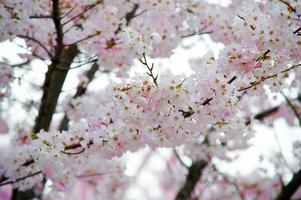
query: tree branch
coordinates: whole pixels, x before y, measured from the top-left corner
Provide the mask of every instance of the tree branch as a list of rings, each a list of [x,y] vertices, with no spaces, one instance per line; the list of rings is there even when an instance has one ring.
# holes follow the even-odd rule
[[[51,68],[55,69],[47,72],[45,82],[43,88],[43,94],[42,101],[33,131],[34,133],[38,133],[41,129],[48,130],[50,125],[55,108],[57,104],[58,98],[61,92],[63,85],[71,64],[74,58],[78,52],[77,46],[72,46],[67,49],[63,49],[61,57],[65,59],[66,62],[60,63],[53,62]]]
[[[23,177],[18,178],[15,180],[13,180],[5,182],[0,183],[0,187],[6,185],[15,183],[26,179],[30,177],[36,176],[37,175],[41,173],[41,171],[37,171],[37,172],[30,174],[27,175]]]
[[[186,178],[186,180],[184,184],[178,193],[175,199],[176,200],[187,200],[190,198],[191,194],[193,191],[202,174],[202,170],[206,167],[207,163],[206,161],[202,160],[197,160],[199,161],[195,161],[189,168],[188,174]]]
[[[249,86],[241,88],[238,90],[239,92],[247,90],[252,88],[262,83],[266,80],[277,77],[279,75],[276,73],[271,75],[261,77],[260,79],[255,81],[251,82]],[[301,66],[301,64],[297,64],[292,66],[287,69],[281,71],[280,73],[283,74],[288,72],[296,68]]]
[[[35,124],[33,128],[33,132],[36,133],[43,129],[46,131],[49,129],[50,125],[58,100],[63,85],[71,64],[73,60],[79,52],[76,45],[71,46],[68,48],[64,48],[63,39],[64,35],[62,31],[62,28],[60,15],[59,0],[52,0],[52,19],[55,26],[56,34],[56,44],[54,54],[52,58],[52,63],[48,66],[48,70],[46,73],[44,82],[43,87],[43,93],[40,106],[38,115],[36,119]],[[41,198],[42,190],[37,193],[32,189],[25,191],[20,191],[14,188],[12,198],[14,200],[24,200],[36,198]],[[65,62],[61,62],[62,59]],[[45,179],[43,183],[45,183]]]
[[[126,21],[126,26],[130,26],[129,25],[133,18],[135,18],[137,16],[136,13],[139,7],[139,4],[135,3],[132,9],[132,10],[127,13],[126,14],[124,17]],[[121,28],[121,26],[120,24],[115,32],[114,32],[116,36],[122,29]]]
[[[89,5],[86,6],[84,10],[83,8],[83,11],[74,16],[70,19],[62,24],[64,26],[74,20],[81,17],[88,11],[92,9],[99,4],[103,3],[103,0],[98,0],[96,3]]]
[[[50,51],[50,49],[49,51],[45,45],[44,45],[38,40],[33,37],[31,37],[27,35],[19,35],[21,34],[17,35],[17,37],[19,37],[23,39],[30,40],[34,42],[40,46],[48,55],[51,59],[53,55],[52,54]]]
[[[28,18],[32,19],[50,19],[53,17],[50,15],[33,15]]]
[[[88,80],[88,85],[91,82],[94,77],[96,73],[99,68],[98,64],[95,62],[91,67],[86,73],[86,76]],[[79,85],[75,94],[73,97],[74,99],[80,96],[81,96],[86,93],[87,88],[85,84],[84,85],[80,84],[82,85]],[[60,130],[67,130],[68,128],[69,119],[67,115],[68,114],[65,114],[60,124],[59,129]]]
[[[289,12],[292,12],[297,13],[296,9],[289,3],[287,1],[283,0],[278,0],[287,6]]]
[[[292,178],[289,183],[284,186],[283,186],[281,191],[275,200],[286,200],[291,199],[291,198],[296,191],[297,191],[301,184],[301,168],[298,172],[294,173]],[[301,119],[299,114],[292,103],[286,96],[282,91],[281,93],[282,95],[285,99],[288,105],[293,111],[297,118],[299,122],[299,126],[301,127]],[[299,101],[299,97],[298,95],[298,99]]]
[[[280,92],[285,99],[288,105],[294,113],[298,120],[299,124],[300,128],[301,126],[301,118],[298,112],[295,107],[292,103],[283,92]]]
[[[148,73],[147,71],[147,76],[148,74],[151,78],[156,87],[158,88],[158,82],[157,84],[158,74],[156,75],[154,75],[153,71],[154,67],[154,63],[151,63],[151,66],[148,62],[146,58],[146,56],[144,52],[141,59],[138,60],[145,66],[146,66],[149,71]]]
[[[60,54],[62,50],[64,45],[63,44],[63,36],[64,38],[62,27],[60,15],[59,0],[52,0],[52,7],[53,11],[52,12],[52,16],[56,31],[56,40],[57,44],[56,45],[55,60],[57,60],[60,56]]]
[[[180,164],[184,167],[188,169],[189,168],[184,161],[183,161],[178,152],[176,149],[173,149],[173,152]]]
[[[98,31],[93,34],[89,35],[84,38],[80,39],[76,41],[71,44],[66,44],[66,46],[68,46],[75,45],[79,43],[90,39],[101,34],[101,31]]]
[[[294,173],[292,178],[289,183],[284,186],[279,194],[276,198],[275,200],[289,200],[297,190],[301,184],[301,170],[297,171],[299,172]]]

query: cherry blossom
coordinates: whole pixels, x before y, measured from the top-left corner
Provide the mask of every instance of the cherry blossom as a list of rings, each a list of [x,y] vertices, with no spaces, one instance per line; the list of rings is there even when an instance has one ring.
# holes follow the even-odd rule
[[[81,1],[77,0],[27,1],[2,0],[0,4],[0,41],[12,41],[17,38],[24,40],[29,54],[22,56],[29,61],[19,65],[0,64],[0,105],[1,111],[0,132],[21,132],[12,137],[11,144],[0,153],[0,186],[11,185],[19,191],[34,190],[43,194],[43,199],[125,199],[125,192],[131,184],[131,178],[125,174],[124,156],[128,152],[135,152],[144,147],[155,149],[163,147],[174,149],[182,148],[183,154],[192,160],[191,166],[187,166],[177,154],[171,156],[167,163],[169,173],[161,182],[167,200],[177,198],[188,183],[193,182],[193,186],[183,199],[290,199],[297,190],[286,189],[296,178],[301,177],[301,171],[289,169],[286,165],[281,168],[291,170],[286,174],[259,173],[257,169],[248,176],[233,176],[222,172],[217,162],[235,162],[233,154],[251,149],[254,136],[254,128],[258,124],[272,126],[274,121],[283,118],[292,126],[301,125],[300,108],[300,94],[293,95],[300,90],[301,3],[297,1],[277,0],[261,0],[233,1],[226,6],[198,0],[122,0],[118,1],[100,0]],[[26,112],[37,114],[36,120],[28,120],[20,130],[7,128],[13,122],[4,121],[2,107],[10,110],[10,102],[16,100],[11,89],[15,73],[29,73],[22,66],[37,60],[43,61],[47,66],[38,110],[27,106]],[[209,49],[205,55],[190,60],[192,75],[174,75],[168,72],[161,72],[151,59],[169,58],[184,40],[195,36],[201,37],[204,44],[208,40],[223,47],[219,50]],[[118,79],[102,89],[97,91],[86,91],[98,72]],[[64,82],[72,69],[80,69],[79,83],[74,94],[63,90]],[[133,76],[128,73],[134,64],[144,67],[146,74]],[[300,141],[294,139],[293,152],[298,163]],[[281,100],[276,104],[269,99],[271,95],[282,96]],[[1,188],[0,193],[5,199],[10,194]],[[283,179],[288,173],[292,174],[292,182]],[[64,116],[61,122],[55,117],[55,112]],[[190,181],[192,171],[197,176],[197,180]],[[59,128],[52,126],[52,122],[59,124]],[[42,188],[50,186],[50,193]],[[23,80],[20,76],[18,85]],[[60,104],[60,110],[55,109]]]

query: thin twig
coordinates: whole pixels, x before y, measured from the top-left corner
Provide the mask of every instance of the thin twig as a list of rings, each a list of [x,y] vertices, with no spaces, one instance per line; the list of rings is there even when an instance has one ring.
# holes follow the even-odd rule
[[[61,25],[64,26],[77,18],[80,18],[82,16],[88,11],[92,9],[98,5],[99,4],[103,2],[103,0],[99,0],[99,1],[91,5],[87,5],[84,10],[68,20]]]
[[[77,155],[82,153],[86,150],[84,147],[83,149],[77,152],[71,152],[61,151],[61,153],[68,155]]]
[[[69,68],[71,69],[75,69],[83,66],[90,63],[94,63],[99,59],[92,59],[94,60],[89,60],[78,65],[74,67]]]
[[[277,147],[278,147],[279,153],[281,157],[283,162],[290,171],[292,172],[294,171],[290,166],[288,162],[283,153],[282,147],[280,143],[279,138],[277,134],[277,132],[273,131],[273,133]]]
[[[287,1],[283,0],[278,0],[283,3],[287,6],[289,11],[296,13],[297,13],[296,9],[289,3]]]
[[[293,104],[292,103],[282,91],[280,92],[281,94],[285,99],[288,105],[292,110],[297,118],[299,123],[300,128],[301,126],[301,119],[300,115]]]
[[[250,85],[246,87],[241,88],[237,91],[241,92],[239,91],[244,91],[252,88],[260,84],[266,80],[268,80],[268,79],[277,77],[278,75],[276,72],[275,74],[269,75],[264,77],[264,76],[262,77],[258,80],[250,83]],[[296,64],[298,65],[294,65],[290,67],[287,69],[281,71],[280,73],[282,74],[290,71],[300,66],[301,66],[301,64]]]
[[[181,38],[185,38],[193,36],[198,35],[210,34],[214,32],[212,31],[205,31],[208,27],[210,25],[205,25],[204,27],[199,30],[196,31],[190,34],[181,36]]]
[[[211,34],[214,32],[212,31],[195,31],[197,32],[189,33],[191,34],[181,36],[181,38],[186,38],[198,35],[202,35]]]
[[[23,67],[24,65],[28,65],[31,61],[32,60],[29,60],[25,61],[21,63],[15,64],[11,64],[3,62],[0,61],[0,64],[4,64],[7,65],[11,67]]]
[[[65,46],[70,46],[75,45],[79,43],[87,40],[101,34],[101,31],[97,31],[96,33],[89,35],[87,37],[80,39],[79,40],[74,42],[70,44],[66,44]]]
[[[85,174],[77,176],[75,177],[77,178],[81,178],[79,179],[83,178],[87,178],[96,177],[103,176],[109,174],[115,173],[118,171],[110,171],[112,172],[99,173]]]
[[[0,187],[6,185],[16,183],[23,180],[27,179],[27,178],[35,176],[43,172],[40,171],[38,171],[32,174],[29,174],[23,177],[18,178],[15,180],[8,181],[6,182],[0,183]]]
[[[34,42],[40,46],[49,56],[51,59],[53,55],[52,54],[46,47],[45,45],[44,45],[38,40],[33,37],[31,37],[27,35],[19,35],[21,34],[17,35],[17,37],[21,37],[19,38],[30,40]]]
[[[50,19],[53,17],[50,15],[34,15],[29,17],[31,19]]]
[[[152,64],[150,66],[149,63],[148,64],[146,57],[144,52],[143,55],[141,59],[139,59],[139,60],[142,64],[146,66],[149,71],[149,72],[146,73],[152,78],[153,82],[154,83],[157,88],[158,86],[157,80],[158,78],[158,74],[156,75],[154,75],[153,71],[154,67],[154,63],[150,63]]]
[[[242,200],[246,199],[244,197],[244,195],[239,187],[239,184],[238,186],[237,182],[231,180],[228,176],[228,175],[225,174],[217,169],[217,168],[212,162],[211,165],[214,171],[221,176],[222,176],[224,181],[225,181],[229,184],[233,185],[237,193],[237,194],[241,200]]]
[[[186,164],[182,159],[178,153],[176,149],[173,149],[173,152],[180,163],[181,165],[188,169],[189,168]]]
[[[69,11],[60,17],[62,19],[69,15],[76,7],[78,5],[74,5]]]

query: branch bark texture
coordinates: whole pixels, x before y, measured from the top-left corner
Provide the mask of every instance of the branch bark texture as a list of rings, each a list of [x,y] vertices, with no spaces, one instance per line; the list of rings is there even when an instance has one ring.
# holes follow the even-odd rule
[[[188,200],[190,197],[194,189],[202,174],[203,169],[206,167],[207,163],[206,161],[202,160],[197,160],[199,161],[195,161],[189,168],[188,174],[186,178],[186,180],[184,184],[179,191],[175,199],[176,200]]]

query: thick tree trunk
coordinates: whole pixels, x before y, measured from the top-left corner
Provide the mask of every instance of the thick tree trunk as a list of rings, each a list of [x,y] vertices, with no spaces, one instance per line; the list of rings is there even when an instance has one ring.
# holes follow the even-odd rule
[[[58,100],[60,94],[65,80],[73,60],[76,56],[78,54],[78,50],[76,45],[63,49],[60,55],[59,60],[53,60],[52,64],[49,67],[45,79],[43,87],[43,94],[39,111],[33,130],[34,133],[38,133],[41,129],[48,131]],[[19,191],[16,189],[14,189],[13,192],[12,200],[30,200],[34,198],[40,199],[42,194],[42,190],[38,191],[34,191],[33,189],[26,191]]]
[[[99,67],[98,64],[94,63],[93,64],[90,68],[86,73],[85,75],[88,81],[87,84],[89,84],[93,79]],[[77,90],[73,97],[74,98],[80,97],[80,96],[84,95],[87,89],[87,85],[79,85],[77,88]],[[60,124],[59,130],[67,130],[68,128],[69,119],[67,115],[65,114]]]
[[[63,49],[60,60],[63,61],[56,61],[49,67],[49,71],[47,72],[43,88],[43,95],[39,112],[33,131],[35,133],[36,133],[43,129],[46,131],[48,130],[52,119],[53,114],[55,110],[60,93],[69,69],[72,62],[74,58],[77,54],[78,50],[76,46],[72,46],[67,49]]]

